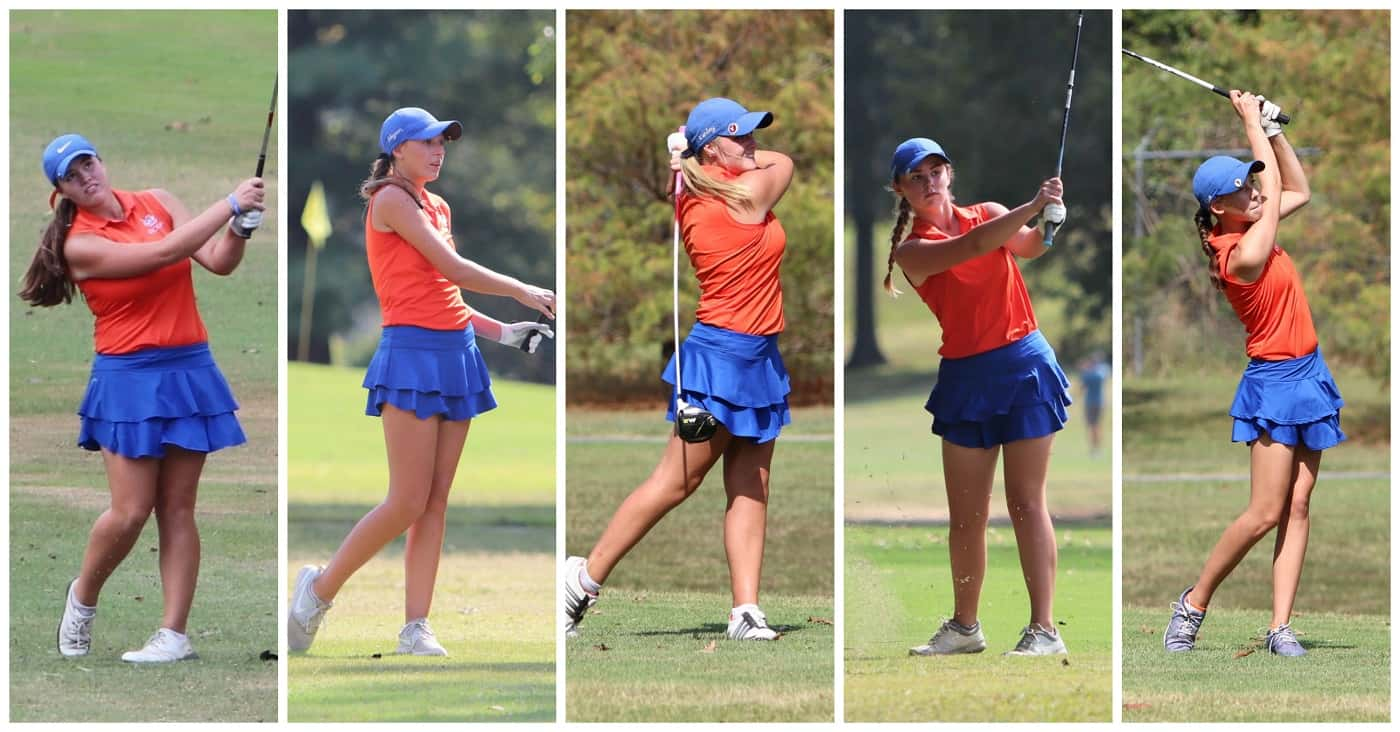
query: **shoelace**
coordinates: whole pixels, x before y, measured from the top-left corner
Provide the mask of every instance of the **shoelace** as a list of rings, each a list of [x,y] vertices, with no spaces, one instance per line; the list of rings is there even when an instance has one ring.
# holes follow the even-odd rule
[[[1174,601],[1171,606],[1174,616],[1182,619],[1184,623],[1178,624],[1175,636],[1189,640],[1195,640],[1204,616],[1191,613],[1182,603]]]
[[[69,622],[65,629],[65,633],[76,647],[86,650],[90,649],[91,638],[90,629],[96,614],[87,617],[77,613],[73,613]]]
[[[426,619],[414,621],[409,623],[405,630],[413,629],[417,629],[417,635],[421,638],[435,639],[435,635],[428,623]]]
[[[1299,645],[1294,631],[1287,623],[1274,630],[1264,629],[1266,638],[1271,649],[1282,643],[1288,643]]]
[[[941,623],[939,628],[930,638],[927,645],[932,646],[937,645],[939,639],[950,633],[956,633],[957,631],[951,627],[951,620],[944,619]]]

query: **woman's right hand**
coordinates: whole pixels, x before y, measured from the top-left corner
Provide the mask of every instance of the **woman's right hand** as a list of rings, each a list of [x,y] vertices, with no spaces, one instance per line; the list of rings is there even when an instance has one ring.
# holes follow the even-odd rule
[[[241,182],[231,195],[238,205],[240,211],[265,210],[264,199],[265,194],[264,183],[261,178],[254,177]]]
[[[1062,204],[1063,188],[1061,178],[1054,177],[1044,181],[1031,203],[1033,210],[1037,213],[1050,204]]]
[[[552,320],[555,316],[555,295],[553,291],[521,282],[520,290],[513,296],[518,302],[547,316]]]
[[[1259,98],[1247,91],[1231,90],[1230,95],[1231,102],[1247,130],[1253,128],[1261,128],[1261,103]]]

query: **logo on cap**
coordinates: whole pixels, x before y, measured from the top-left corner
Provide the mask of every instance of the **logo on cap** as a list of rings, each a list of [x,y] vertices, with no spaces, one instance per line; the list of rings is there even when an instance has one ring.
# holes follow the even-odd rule
[[[69,140],[57,149],[57,153],[61,154],[65,152],[68,147],[72,144],[72,140]]]
[[[730,135],[736,134],[739,127],[737,122],[731,122],[728,126],[727,130]]]
[[[1239,178],[1234,178],[1234,185],[1236,188],[1240,188],[1244,186],[1243,180]]]
[[[402,129],[396,129],[390,134],[388,138],[388,142],[393,143],[394,141],[403,131]]]

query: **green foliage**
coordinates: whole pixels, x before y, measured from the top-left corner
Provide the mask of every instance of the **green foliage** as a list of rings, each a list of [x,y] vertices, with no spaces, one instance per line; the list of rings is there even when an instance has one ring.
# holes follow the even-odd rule
[[[795,383],[795,398],[828,403],[831,399],[834,308],[832,200],[833,191],[832,15],[830,11],[752,12],[728,11],[572,11],[568,17],[568,169],[567,196],[570,399],[592,401],[655,389],[665,347],[671,342],[671,279],[672,209],[665,193],[669,174],[664,137],[683,123],[694,104],[713,96],[728,96],[751,108],[774,112],[775,125],[758,133],[759,144],[791,155],[796,165],[795,181],[776,209],[789,241],[782,269],[787,328],[781,340],[784,359]],[[691,319],[699,293],[688,264],[682,264],[682,321]]]
[[[1375,378],[1389,380],[1390,175],[1389,13],[1383,11],[1125,11],[1123,46],[1223,86],[1264,93],[1294,118],[1285,133],[1294,147],[1319,147],[1320,155],[1301,157],[1313,192],[1312,202],[1281,225],[1278,241],[1294,258],[1303,277],[1320,340],[1330,360],[1362,366]],[[1195,367],[1203,360],[1239,363],[1243,330],[1226,302],[1209,284],[1192,216],[1198,207],[1191,194],[1191,176],[1208,152],[1182,159],[1143,162],[1142,182],[1136,180],[1132,149],[1198,151],[1247,147],[1239,120],[1225,99],[1127,57],[1123,60],[1124,218],[1124,307],[1127,342],[1138,336],[1144,344],[1143,369],[1156,372]]]
[[[335,232],[317,259],[317,287],[311,338],[312,360],[327,361],[330,334],[377,329],[379,322],[363,248],[363,205],[356,192],[378,150],[378,133],[383,119],[398,106],[421,106],[443,119],[460,119],[464,137],[450,145],[441,178],[428,186],[451,205],[458,250],[462,255],[491,269],[549,288],[555,283],[555,36],[553,11],[372,11],[309,10],[288,14],[290,176],[289,219],[298,221],[312,182],[322,180]],[[290,227],[288,346],[294,354],[298,338],[307,236],[297,222]],[[533,357],[509,351],[489,356],[494,373],[548,383],[554,378],[552,341]],[[465,293],[470,305],[499,320],[534,319],[534,313],[508,299]]]
[[[873,262],[877,281],[884,277],[889,249],[889,159],[897,144],[912,136],[932,137],[954,158],[956,195],[960,204],[994,200],[1012,208],[1031,199],[1040,181],[1054,174],[1076,27],[1075,11],[993,12],[876,11],[846,13],[845,207],[856,236],[856,263]],[[1063,363],[1072,363],[1093,351],[1110,351],[1112,287],[1112,14],[1106,11],[1085,12],[1063,169],[1069,218],[1052,251],[1020,266],[1037,309],[1054,308],[1066,314],[1055,330],[1045,329]],[[884,294],[878,290],[853,293],[852,309],[869,308]],[[870,348],[869,333],[857,332],[854,352]]]

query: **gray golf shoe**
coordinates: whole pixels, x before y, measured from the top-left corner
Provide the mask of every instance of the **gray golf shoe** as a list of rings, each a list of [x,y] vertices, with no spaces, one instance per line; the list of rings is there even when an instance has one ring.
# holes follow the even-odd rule
[[[979,623],[975,623],[970,627],[962,625],[951,619],[945,621],[926,644],[910,648],[909,654],[915,656],[927,656],[982,653],[986,648],[986,642]]]
[[[1068,651],[1060,635],[1053,629],[1048,629],[1033,622],[1021,630],[1021,639],[1014,648],[1003,655],[1010,656],[1028,656],[1067,655]]]
[[[332,607],[331,603],[324,602],[317,597],[312,589],[313,581],[324,571],[324,567],[305,565],[298,573],[292,597],[288,607],[287,637],[289,650],[295,652],[306,651],[311,645],[327,611]]]
[[[1186,652],[1194,649],[1198,633],[1206,613],[1190,607],[1185,599],[1194,586],[1184,589],[1177,600],[1171,604],[1172,615],[1163,637],[1164,647],[1167,652]]]
[[[1268,630],[1265,638],[1267,647],[1271,655],[1294,657],[1306,655],[1306,651],[1297,639],[1295,633],[1287,623],[1275,629]]]

